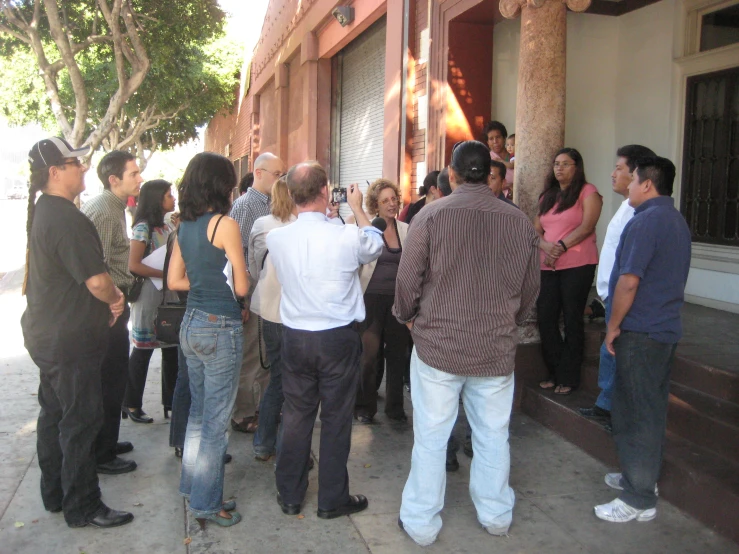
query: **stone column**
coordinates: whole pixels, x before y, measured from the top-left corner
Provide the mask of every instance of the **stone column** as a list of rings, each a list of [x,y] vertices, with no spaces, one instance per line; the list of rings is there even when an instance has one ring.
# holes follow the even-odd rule
[[[524,0],[500,0],[500,13],[511,20],[521,14],[521,31],[518,76],[516,126],[516,166],[514,188],[514,201],[532,220],[536,214],[539,195],[543,189],[545,179],[552,170],[551,166],[554,153],[564,146],[566,94],[566,15],[568,6],[572,11],[584,11],[591,4],[589,0]]]

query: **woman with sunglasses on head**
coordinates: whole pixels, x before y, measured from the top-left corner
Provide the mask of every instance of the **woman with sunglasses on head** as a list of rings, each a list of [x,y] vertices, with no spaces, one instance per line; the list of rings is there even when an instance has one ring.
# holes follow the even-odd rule
[[[138,206],[132,228],[129,258],[129,271],[136,276],[145,277],[138,298],[131,303],[131,316],[133,347],[129,360],[129,373],[122,411],[124,415],[137,423],[152,423],[153,419],[141,409],[150,360],[154,349],[162,348],[162,400],[165,418],[171,409],[173,392],[178,369],[176,345],[160,344],[155,335],[155,324],[157,308],[162,302],[165,292],[156,288],[151,278],[162,279],[163,271],[144,264],[142,260],[159,248],[165,245],[172,228],[165,223],[165,214],[174,211],[175,202],[169,182],[164,180],[152,180],[141,185]]]
[[[543,389],[552,389],[555,394],[568,395],[579,386],[583,353],[584,331],[583,313],[593,281],[598,258],[595,230],[602,208],[602,198],[594,185],[587,183],[581,154],[573,148],[565,148],[556,153],[551,172],[539,200],[539,211],[534,223],[540,236],[539,247],[541,251],[541,289],[537,304],[542,350],[549,377],[538,385]],[[559,320],[564,315],[564,338],[560,331]]]
[[[378,179],[369,186],[365,204],[370,217],[380,216],[387,224],[383,236],[384,245],[381,256],[375,261],[360,267],[360,281],[364,295],[366,318],[361,324],[363,349],[361,362],[362,374],[355,410],[355,417],[362,423],[371,423],[377,411],[377,374],[378,354],[382,346],[384,359],[379,362],[386,365],[386,395],[385,412],[388,418],[399,421],[407,421],[403,403],[403,376],[407,362],[410,333],[406,326],[399,323],[392,313],[395,291],[395,283],[403,246],[408,230],[408,225],[397,220],[400,192],[396,184],[386,179]]]
[[[227,216],[231,208],[231,194],[238,181],[233,164],[223,156],[207,152],[196,155],[189,163],[179,187],[180,223],[168,270],[168,287],[173,290],[189,290],[187,305],[180,332],[180,343],[187,361],[191,395],[191,404],[185,439],[179,493],[189,499],[189,509],[202,528],[210,521],[222,526],[232,526],[241,520],[233,501],[223,503],[224,461],[228,440],[227,431],[236,396],[242,357],[243,337],[242,309],[234,296],[244,297],[248,288],[246,267],[240,229],[236,221]],[[232,262],[234,291],[228,285],[224,271],[227,261]]]

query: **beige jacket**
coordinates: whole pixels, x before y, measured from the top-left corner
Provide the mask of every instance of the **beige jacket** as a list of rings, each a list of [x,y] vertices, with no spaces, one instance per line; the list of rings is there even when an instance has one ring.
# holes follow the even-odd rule
[[[361,289],[363,293],[366,291],[376,266],[376,260],[368,264],[362,265],[359,270]],[[409,225],[396,219],[400,245],[404,248],[409,226]]]
[[[251,300],[250,310],[264,319],[274,323],[281,323],[280,314],[280,304],[282,289],[277,277],[276,272],[270,258],[267,254],[266,237],[271,230],[285,226],[295,221],[295,216],[291,216],[289,222],[283,222],[272,215],[267,215],[256,220],[251,230],[248,247],[248,268],[251,278],[257,282]]]

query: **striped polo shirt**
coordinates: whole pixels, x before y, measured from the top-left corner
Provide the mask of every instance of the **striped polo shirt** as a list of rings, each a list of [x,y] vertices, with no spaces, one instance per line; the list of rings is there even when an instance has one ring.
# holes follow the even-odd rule
[[[450,195],[425,206],[414,219],[407,238],[398,272],[393,312],[400,322],[414,321],[412,333],[418,355],[423,362],[436,369],[461,376],[503,376],[512,374],[517,343],[517,325],[522,324],[534,311],[540,283],[538,236],[532,224],[522,211],[495,197],[486,184],[462,184]]]

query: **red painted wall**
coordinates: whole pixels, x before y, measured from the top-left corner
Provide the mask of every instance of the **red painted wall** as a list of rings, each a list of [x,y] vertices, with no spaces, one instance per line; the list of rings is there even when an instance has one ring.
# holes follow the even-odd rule
[[[448,83],[454,98],[448,98],[447,113],[446,155],[445,160],[449,162],[453,145],[458,141],[472,139],[479,139],[483,128],[490,118],[492,96],[493,24],[476,24],[451,21],[449,25],[449,60]],[[449,121],[462,116],[466,121]]]

